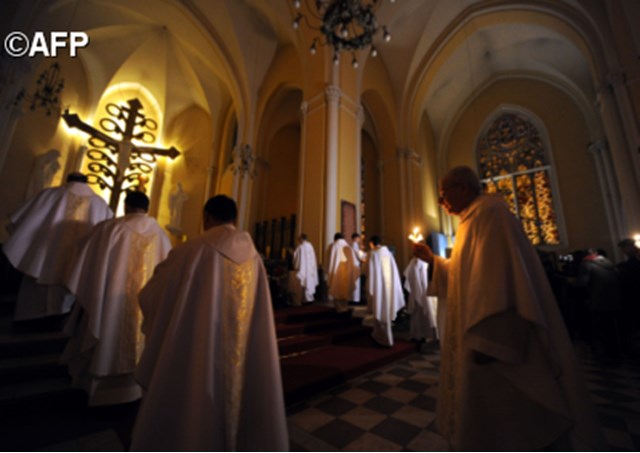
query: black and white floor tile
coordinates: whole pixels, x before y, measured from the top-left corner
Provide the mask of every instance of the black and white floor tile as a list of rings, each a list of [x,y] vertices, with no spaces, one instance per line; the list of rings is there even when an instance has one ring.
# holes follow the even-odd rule
[[[448,451],[449,445],[435,430],[435,411],[440,360],[438,353],[433,351],[409,356],[295,405],[287,408],[291,450],[296,451]],[[592,358],[586,349],[578,347],[577,352],[584,366],[587,382],[611,451],[640,451],[640,364],[630,360],[618,361],[603,361]],[[123,451],[124,447],[113,430],[106,430],[66,442],[48,446],[44,451]]]

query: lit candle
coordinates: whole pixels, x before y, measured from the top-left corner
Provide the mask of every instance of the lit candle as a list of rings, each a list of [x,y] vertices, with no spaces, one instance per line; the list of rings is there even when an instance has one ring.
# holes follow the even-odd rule
[[[411,241],[415,243],[422,242],[424,239],[423,235],[421,234],[420,229],[419,227],[415,227],[412,233],[408,237]]]
[[[634,235],[633,239],[635,243],[636,247],[640,248],[640,234],[635,234],[637,235]]]

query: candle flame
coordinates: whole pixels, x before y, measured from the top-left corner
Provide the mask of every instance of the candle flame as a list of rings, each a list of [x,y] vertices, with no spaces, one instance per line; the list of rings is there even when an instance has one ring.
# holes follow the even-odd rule
[[[423,235],[420,232],[420,228],[418,227],[414,227],[413,230],[412,234],[410,234],[408,238],[413,242],[416,243],[423,241],[424,239]]]

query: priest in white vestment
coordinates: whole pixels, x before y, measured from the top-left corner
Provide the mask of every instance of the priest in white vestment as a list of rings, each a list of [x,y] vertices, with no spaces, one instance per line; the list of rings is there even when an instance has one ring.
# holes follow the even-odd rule
[[[293,257],[293,270],[290,274],[290,291],[293,295],[293,305],[299,305],[306,303],[310,303],[314,301],[314,296],[318,282],[318,266],[315,252],[313,246],[307,239],[306,234],[301,234],[298,240],[299,243],[294,252]]]
[[[346,312],[348,309],[348,302],[353,296],[357,282],[360,277],[360,269],[357,264],[357,259],[351,246],[344,238],[343,233],[336,233],[334,236],[334,241],[329,247],[325,255],[325,271],[327,278],[327,282],[330,300],[333,300],[335,307],[338,312]]]
[[[360,277],[356,280],[356,284],[353,292],[352,301],[357,303],[361,301],[362,293],[362,281],[364,278],[363,266],[366,264],[367,253],[361,249],[362,236],[357,233],[352,233],[351,244],[353,251],[356,265],[360,268]]]
[[[105,221],[95,226],[82,247],[68,280],[67,285],[77,301],[65,330],[72,335],[61,359],[67,365],[75,387],[83,388],[89,394],[89,406],[119,404],[134,401],[142,397],[142,390],[134,379],[133,374],[144,347],[144,337],[141,331],[142,315],[138,302],[138,293],[150,278],[156,265],[165,259],[171,248],[170,240],[154,218],[147,215],[149,200],[143,192],[129,192],[125,199],[125,216]]]
[[[114,215],[104,200],[97,195],[87,184],[87,177],[80,173],[72,173],[68,175],[66,184],[59,187],[44,189],[31,199],[10,217],[11,224],[7,228],[12,234],[3,246],[4,252],[13,266],[24,274],[15,309],[14,320],[20,321],[65,314],[70,311],[74,298],[63,286],[74,259],[79,241],[88,233],[92,226]]]
[[[435,340],[439,337],[438,332],[438,315],[437,298],[427,295],[428,283],[428,264],[420,259],[414,257],[410,261],[403,274],[405,278],[404,288],[408,293],[408,299],[406,308],[407,312],[411,317],[410,324],[410,338],[420,341],[429,340]]]
[[[581,451],[605,449],[604,439],[569,338],[540,260],[519,223],[499,195],[481,195],[481,183],[470,167],[455,167],[440,180],[440,202],[449,213],[461,217],[451,258],[445,259],[434,255],[426,244],[414,244],[414,255],[433,265],[434,271],[429,291],[447,298],[446,337],[441,346],[441,368],[437,414],[438,428],[456,450],[493,451],[534,451],[548,448]]]
[[[394,257],[386,246],[382,245],[379,236],[371,236],[370,241],[370,250],[367,265],[367,294],[369,314],[365,319],[364,323],[373,327],[372,337],[380,344],[384,346],[393,346],[393,339],[392,324],[398,313],[405,305],[404,295],[399,273]]]
[[[131,449],[135,451],[285,451],[289,445],[274,319],[266,271],[249,235],[236,229],[237,210],[235,201],[219,194],[205,204],[205,233],[173,249],[166,260],[157,267],[155,273],[140,294],[139,298],[144,317],[143,324],[146,344],[135,377],[146,391],[135,423]]]

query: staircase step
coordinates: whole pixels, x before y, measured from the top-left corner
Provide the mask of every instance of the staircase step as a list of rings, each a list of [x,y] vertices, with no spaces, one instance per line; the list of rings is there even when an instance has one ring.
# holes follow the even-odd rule
[[[77,390],[71,390],[71,379],[67,376],[65,377],[53,377],[45,379],[33,380],[0,387],[0,412],[3,410],[2,405],[9,402],[15,403],[21,399],[28,398],[30,399],[35,398],[48,397],[51,395],[62,392],[77,392]]]
[[[324,332],[330,335],[332,331],[341,329],[347,326],[360,325],[362,324],[362,320],[349,317],[342,316],[337,318],[323,318],[309,321],[304,324],[304,333]]]
[[[59,354],[63,351],[69,336],[62,332],[38,332],[36,333],[13,333],[0,335],[0,359],[47,354]]]
[[[39,356],[29,356],[5,359],[0,361],[0,385],[10,385],[31,380],[46,378],[62,377],[67,376],[67,371],[66,366],[60,364],[60,354],[50,354]]]
[[[332,343],[337,344],[346,342],[363,337],[370,337],[372,330],[371,328],[364,326],[360,323],[346,326],[342,328],[337,329],[331,332]]]
[[[284,338],[303,334],[305,328],[304,324],[276,324],[276,334],[277,338]]]
[[[334,308],[326,305],[313,305],[306,305],[293,307],[289,307],[275,311],[275,315],[276,323],[302,323],[323,318],[348,318],[350,313],[337,313]]]
[[[297,353],[301,353],[322,347],[327,346],[331,344],[331,339],[326,336],[300,335],[284,338],[278,340],[279,356],[285,356]]]
[[[376,345],[373,339],[367,341],[359,341],[357,345],[335,345],[309,352],[305,354],[281,359],[281,368],[286,404],[289,405],[317,393],[328,389],[360,375],[415,352],[416,348],[414,344],[402,341],[397,341],[394,346],[389,348]]]

